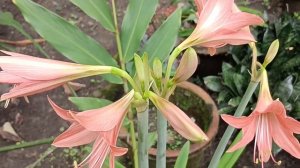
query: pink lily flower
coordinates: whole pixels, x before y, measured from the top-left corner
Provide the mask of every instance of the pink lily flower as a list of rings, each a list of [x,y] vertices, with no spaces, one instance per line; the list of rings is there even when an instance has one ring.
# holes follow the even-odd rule
[[[54,140],[53,145],[57,147],[72,147],[92,143],[93,141],[93,147],[92,152],[88,155],[86,159],[79,164],[80,168],[86,165],[91,168],[98,168],[102,166],[106,157],[110,152],[110,167],[114,168],[114,157],[124,155],[127,151],[127,149],[116,146],[118,134],[120,130],[121,125],[130,104],[133,98],[134,92],[135,91],[131,91],[121,99],[105,107],[98,109],[88,110],[80,113],[68,110],[64,110],[55,104],[49,98],[49,101],[55,112],[62,118],[72,123],[70,127],[66,131],[60,135]]]
[[[0,73],[0,83],[14,84],[14,86],[9,92],[2,95],[0,101],[6,100],[19,97],[27,96],[50,90],[66,83],[69,81],[85,77],[99,74],[110,73],[112,68],[108,66],[102,66],[82,65],[78,64],[46,59],[34,57],[17,53],[5,51],[0,51],[4,53],[11,56],[0,56],[0,66],[2,70]]]
[[[268,161],[271,157],[274,162],[276,162],[272,155],[272,143],[273,141],[280,147],[289,153],[296,158],[300,159],[300,145],[297,139],[293,135],[293,133],[300,134],[300,122],[286,115],[286,111],[283,104],[278,100],[273,100],[270,93],[269,88],[267,76],[267,72],[264,70],[260,87],[260,91],[257,105],[253,112],[247,117],[235,117],[228,115],[222,115],[223,120],[233,127],[237,128],[242,129],[243,135],[242,139],[236,144],[226,152],[232,152],[240,148],[244,147],[255,138],[254,153],[254,157],[253,155],[254,162],[260,161],[263,168],[263,163]],[[258,161],[256,158],[256,146],[258,149]],[[281,163],[277,162],[279,164]]]
[[[243,12],[240,11],[234,3],[234,0],[195,0],[198,12],[197,11],[198,20],[196,28],[190,36],[177,47],[183,50],[189,47],[198,45],[203,47],[207,47],[210,55],[214,55],[216,51],[216,48],[222,47],[228,44],[235,45],[247,44],[247,43],[255,41],[255,40],[250,31],[249,26],[252,25],[259,25],[264,22],[261,18],[255,15]]]
[[[167,100],[159,96],[152,92],[149,93],[149,98],[153,103],[166,118],[170,123],[175,130],[185,138],[192,141],[204,141],[208,140],[208,138],[204,132],[197,125],[180,109],[175,105]]]

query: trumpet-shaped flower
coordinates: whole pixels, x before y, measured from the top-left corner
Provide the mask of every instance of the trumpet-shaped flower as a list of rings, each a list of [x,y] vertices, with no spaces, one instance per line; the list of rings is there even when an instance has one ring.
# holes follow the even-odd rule
[[[247,145],[255,136],[254,155],[254,160],[256,163],[256,147],[258,150],[258,159],[261,163],[266,162],[271,158],[276,162],[272,155],[272,143],[273,141],[280,147],[295,157],[300,159],[300,145],[297,139],[293,135],[293,133],[300,134],[300,122],[286,115],[286,111],[283,104],[278,100],[273,100],[270,93],[268,83],[267,74],[265,70],[263,71],[262,78],[259,96],[257,105],[253,112],[247,117],[235,117],[227,115],[222,115],[223,120],[233,127],[242,129],[243,135],[242,139],[236,144],[227,151],[232,152],[238,149]]]
[[[114,157],[124,155],[128,150],[125,148],[116,147],[117,138],[123,120],[130,104],[133,98],[134,92],[135,91],[131,91],[121,99],[116,102],[109,105],[105,107],[98,109],[88,110],[80,113],[67,110],[61,108],[55,104],[49,99],[49,101],[55,112],[62,118],[72,123],[70,127],[66,131],[60,135],[54,140],[53,145],[57,147],[72,147],[86,144],[94,142],[92,151],[85,160],[80,163],[80,166],[88,165],[91,168],[97,168],[101,167],[107,155],[110,153],[110,167],[114,168]]]
[[[240,11],[234,3],[234,0],[195,0],[198,12],[197,11],[198,20],[197,25],[195,29],[191,35],[183,42],[177,47],[183,50],[184,49],[193,46],[198,45],[203,47],[207,47],[210,54],[213,55],[215,54],[217,48],[227,45],[227,44],[236,45],[246,44],[255,40],[250,31],[249,26],[252,25],[259,25],[263,23],[263,20],[258,16]]]
[[[150,91],[149,96],[150,99],[153,103],[166,118],[177,132],[187,139],[193,141],[204,141],[208,140],[208,138],[202,130],[180,109],[175,105],[167,100],[159,96],[152,92],[151,93]]]
[[[40,58],[30,56],[11,52],[5,51],[0,51],[11,56],[0,56],[0,66],[2,70],[0,73],[0,83],[4,83],[15,84],[13,88],[9,92],[2,95],[1,97],[1,101],[13,98],[27,96],[46,91],[55,88],[64,84],[69,81],[80,78],[94,75],[98,74],[111,73],[111,67],[107,66],[101,66],[83,65]]]

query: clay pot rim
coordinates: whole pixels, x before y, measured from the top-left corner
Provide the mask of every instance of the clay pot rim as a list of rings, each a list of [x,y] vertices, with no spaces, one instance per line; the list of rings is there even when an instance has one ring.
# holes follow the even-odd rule
[[[212,139],[216,136],[218,130],[219,122],[219,116],[217,107],[214,101],[209,95],[206,91],[204,91],[201,87],[190,82],[184,81],[186,82],[182,82],[176,86],[192,92],[199,96],[200,97],[207,103],[205,104],[211,104],[212,106],[212,116],[213,118],[208,130],[206,133],[207,137],[208,135],[209,140],[201,143],[195,143],[191,144],[189,154],[191,154],[195,153],[201,149],[202,148],[209,144]],[[167,150],[166,153],[166,157],[169,158],[177,158],[179,154],[180,150]],[[150,148],[149,151],[149,155],[152,156],[156,156],[157,150],[156,148]]]

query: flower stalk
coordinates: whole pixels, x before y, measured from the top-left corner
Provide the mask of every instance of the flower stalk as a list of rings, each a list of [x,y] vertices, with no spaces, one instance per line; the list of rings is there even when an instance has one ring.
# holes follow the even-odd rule
[[[235,129],[233,127],[229,126],[228,126],[222,137],[216,150],[211,160],[208,168],[214,168],[218,166],[219,161],[221,157],[224,152],[228,142],[233,133]],[[241,116],[245,110],[246,107],[258,85],[259,82],[257,82],[251,81],[248,86],[246,91],[239,105],[234,114],[234,116]]]
[[[137,112],[138,122],[138,151],[139,167],[142,168],[147,168],[149,167],[148,150],[148,127],[149,123],[148,118],[149,110],[149,106],[147,106],[146,110]]]
[[[160,111],[157,111],[157,135],[158,133],[157,146],[156,163],[156,167],[163,168],[167,167],[166,166],[166,151],[167,133],[167,121],[166,119]]]

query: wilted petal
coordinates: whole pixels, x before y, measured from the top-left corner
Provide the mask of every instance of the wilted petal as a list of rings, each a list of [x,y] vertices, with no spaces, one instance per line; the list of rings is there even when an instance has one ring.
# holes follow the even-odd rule
[[[133,98],[134,92],[133,90],[129,92],[129,93],[119,100],[109,105],[99,109],[88,110],[77,114],[73,116],[75,120],[85,127],[86,128],[91,131],[107,131],[113,129],[123,118],[126,113],[131,102]]]
[[[96,139],[99,134],[100,133],[94,132],[92,132],[87,130],[83,127],[77,123],[73,123],[68,129],[57,137],[55,139],[53,143],[54,146],[59,147],[72,147],[87,144],[92,142]]]
[[[202,130],[181,110],[175,105],[172,103],[158,96],[154,93],[150,91],[150,99],[159,110],[167,119],[175,130],[184,137],[189,140],[193,141],[197,141],[208,140],[208,138]]]

